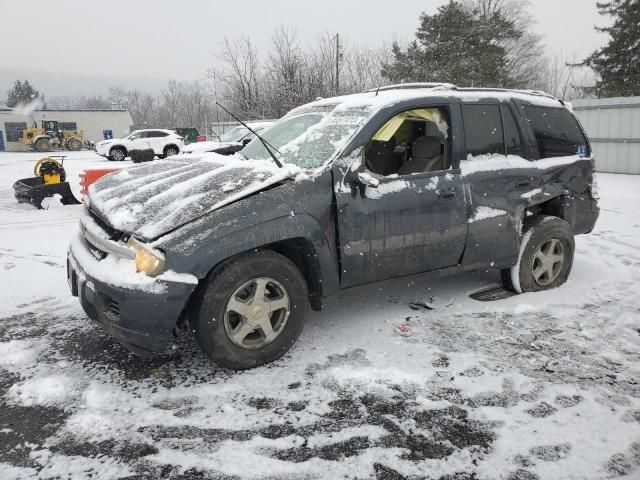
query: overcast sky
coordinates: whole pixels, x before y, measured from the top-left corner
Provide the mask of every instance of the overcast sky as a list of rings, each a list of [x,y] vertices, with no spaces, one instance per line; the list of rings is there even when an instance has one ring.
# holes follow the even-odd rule
[[[443,0],[397,0],[393,2],[374,0],[322,0],[318,2],[299,0],[244,1],[146,0],[109,0],[103,1],[57,0],[43,11],[41,0],[3,1],[0,10],[0,67],[103,76],[149,77],[165,79],[199,79],[214,62],[216,52],[225,36],[232,38],[248,34],[261,49],[266,49],[271,34],[279,24],[295,28],[303,41],[312,41],[323,32],[339,33],[350,43],[373,46],[394,40],[406,41],[412,38],[421,12],[433,13]],[[550,48],[575,54],[579,59],[605,42],[606,36],[594,32],[593,26],[607,21],[596,13],[595,0],[533,0],[531,4],[532,20]]]

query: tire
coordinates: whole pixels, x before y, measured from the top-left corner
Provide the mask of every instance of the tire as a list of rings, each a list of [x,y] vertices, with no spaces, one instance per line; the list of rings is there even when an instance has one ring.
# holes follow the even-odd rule
[[[177,146],[169,145],[164,148],[164,155],[162,158],[170,157],[171,156],[177,155],[181,152]]]
[[[72,137],[67,140],[66,144],[66,148],[71,151],[77,151],[81,150],[82,146],[82,144],[81,140],[76,137]]]
[[[565,283],[569,276],[572,268],[575,246],[573,233],[569,224],[558,217],[546,216],[538,216],[526,229],[522,239],[518,262],[514,267],[501,271],[503,280],[506,287],[518,293],[533,292],[553,289]]]
[[[192,325],[201,348],[213,361],[227,368],[238,370],[253,368],[278,359],[290,349],[302,332],[309,309],[309,300],[307,283],[301,272],[288,258],[269,250],[263,250],[242,257],[226,265],[208,279],[206,287],[199,299]],[[256,296],[260,285],[264,285],[264,295]],[[263,313],[266,305],[271,313]],[[264,331],[265,322],[269,322],[269,327]],[[271,340],[267,335],[267,329],[272,335]]]
[[[110,150],[109,155],[109,160],[116,161],[122,161],[126,159],[127,153],[125,149],[120,147],[115,147]]]
[[[36,151],[41,152],[47,152],[51,150],[51,144],[48,138],[39,138],[34,142],[33,146]]]

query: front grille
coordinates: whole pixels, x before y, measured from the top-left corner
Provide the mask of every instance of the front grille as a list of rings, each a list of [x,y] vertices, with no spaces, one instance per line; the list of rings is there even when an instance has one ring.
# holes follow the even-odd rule
[[[107,253],[103,251],[98,248],[93,244],[85,237],[84,240],[88,250],[97,260],[102,260],[107,257]]]
[[[89,213],[92,218],[107,234],[110,239],[116,241],[120,240],[123,234],[123,233],[117,230],[112,227],[96,212],[91,208],[89,208]]]
[[[120,317],[120,307],[119,302],[108,296],[104,295],[103,298],[104,303],[103,304],[103,313],[110,321],[115,322],[119,321]]]

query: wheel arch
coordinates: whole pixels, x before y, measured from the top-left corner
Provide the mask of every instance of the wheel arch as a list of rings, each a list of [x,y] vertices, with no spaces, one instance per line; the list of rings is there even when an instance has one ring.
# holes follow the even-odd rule
[[[337,262],[335,254],[318,221],[309,215],[301,214],[293,216],[282,217],[247,228],[235,231],[223,237],[210,240],[204,239],[199,243],[203,246],[194,252],[187,252],[184,257],[176,260],[176,268],[183,267],[185,271],[190,271],[200,279],[199,285],[192,297],[197,298],[206,286],[208,279],[215,275],[227,264],[254,251],[265,249],[272,250],[286,257],[299,268],[307,282],[310,303],[313,309],[318,310],[322,308],[322,298],[336,291],[339,285]],[[182,243],[184,236],[175,239],[178,246]],[[185,236],[190,237],[198,233],[185,231]]]
[[[588,233],[592,228],[592,222],[588,222],[592,218],[591,209],[592,199],[571,196],[567,195],[559,195],[544,201],[536,203],[525,208],[522,220],[525,228],[535,217],[542,216],[550,216],[560,218],[569,224],[573,231],[574,235]]]
[[[180,147],[177,144],[173,143],[169,143],[163,147],[163,154],[166,156],[167,149],[171,147],[175,147],[177,150],[179,154],[181,151]]]
[[[115,149],[120,149],[124,151],[125,153],[125,157],[129,155],[128,149],[123,145],[121,144],[118,144],[110,146],[108,154],[108,156],[111,156],[111,152]]]

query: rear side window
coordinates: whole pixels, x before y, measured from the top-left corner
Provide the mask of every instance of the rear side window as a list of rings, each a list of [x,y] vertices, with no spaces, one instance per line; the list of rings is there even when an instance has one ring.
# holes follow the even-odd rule
[[[590,155],[586,139],[577,121],[571,113],[566,108],[555,108],[532,106],[526,106],[525,110],[535,136],[541,158],[546,158],[577,155],[586,156]]]
[[[505,146],[501,114],[499,105],[487,105],[474,104],[470,105],[462,105],[465,131],[465,141],[467,153],[475,156],[485,154],[505,154]]]

